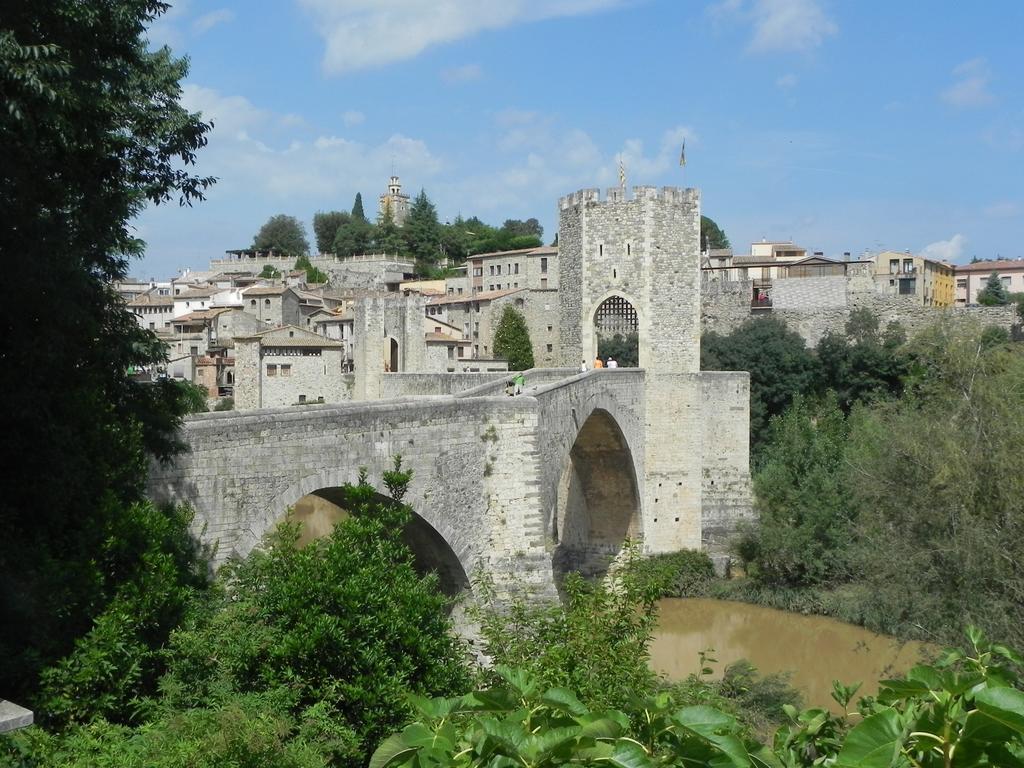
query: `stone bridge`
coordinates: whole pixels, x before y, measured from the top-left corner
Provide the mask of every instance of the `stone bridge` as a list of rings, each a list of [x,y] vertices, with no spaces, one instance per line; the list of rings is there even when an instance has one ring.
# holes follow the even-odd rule
[[[749,514],[749,477],[747,468],[748,378],[746,373],[658,374],[660,388],[671,387],[674,413],[648,408],[652,374],[638,368],[581,372],[559,369],[528,372],[525,393],[511,398],[504,394],[504,381],[487,383],[457,394],[404,397],[389,400],[198,415],[187,420],[183,433],[190,450],[171,464],[153,467],[149,491],[154,500],[188,502],[196,511],[194,530],[206,544],[216,544],[216,561],[248,554],[300,499],[331,501],[333,489],[355,481],[362,466],[376,484],[397,454],[414,473],[407,500],[417,515],[405,536],[423,566],[438,571],[446,591],[459,591],[477,567],[492,575],[500,591],[520,585],[549,594],[564,570],[597,572],[606,567],[628,537],[639,541],[646,552],[672,551],[684,547],[714,546],[736,519]],[[666,446],[662,420],[673,421]],[[666,455],[675,465],[662,467]]]

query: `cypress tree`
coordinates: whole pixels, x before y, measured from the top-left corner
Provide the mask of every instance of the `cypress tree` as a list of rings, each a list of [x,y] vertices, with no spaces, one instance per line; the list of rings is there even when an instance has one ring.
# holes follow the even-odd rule
[[[351,213],[352,218],[358,221],[366,221],[361,193],[357,191]]]
[[[523,314],[513,307],[507,305],[503,311],[494,336],[493,348],[496,356],[507,360],[509,369],[519,371],[526,370],[534,367],[534,359],[532,346],[527,325]]]

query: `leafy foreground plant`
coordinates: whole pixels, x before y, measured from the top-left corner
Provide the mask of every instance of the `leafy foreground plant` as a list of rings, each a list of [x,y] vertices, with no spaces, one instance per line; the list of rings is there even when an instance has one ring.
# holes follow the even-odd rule
[[[883,680],[878,697],[860,699],[858,711],[837,717],[822,708],[799,711],[788,705],[783,708],[791,721],[777,731],[771,749],[742,736],[743,730],[735,718],[709,706],[679,707],[666,692],[646,699],[633,722],[619,710],[590,710],[566,689],[552,688],[542,693],[535,680],[522,671],[502,667],[497,670],[506,685],[456,698],[413,701],[422,719],[382,742],[370,761],[370,768],[451,766],[505,768],[542,768],[564,764],[645,768],[657,766],[735,766],[755,768],[1024,768],[1024,695],[1019,688],[1022,657],[1002,645],[989,643],[979,630],[968,629],[972,652],[949,650],[936,664],[915,666],[903,680]],[[858,687],[836,684],[832,695],[846,710]]]
[[[734,718],[708,706],[676,707],[668,693],[651,698],[642,706],[642,724],[631,734],[629,717],[617,710],[590,710],[565,688],[540,689],[535,679],[520,670],[501,667],[496,670],[507,686],[474,692],[460,698],[417,699],[414,703],[422,719],[384,741],[371,758],[370,768],[446,766],[525,766],[537,768],[567,764],[608,765],[636,768],[659,765],[706,765],[765,766],[776,765],[766,748],[740,739],[740,726]]]

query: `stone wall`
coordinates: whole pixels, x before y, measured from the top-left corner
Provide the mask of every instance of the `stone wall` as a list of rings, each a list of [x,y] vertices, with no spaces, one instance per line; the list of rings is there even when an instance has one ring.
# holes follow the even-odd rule
[[[557,290],[525,290],[490,301],[488,324],[490,335],[488,343],[493,353],[493,333],[496,329],[505,306],[511,305],[524,315],[529,333],[534,356],[534,364],[536,368],[553,367],[559,365],[559,329],[557,324],[559,295]]]
[[[480,372],[478,373],[445,373],[441,374],[399,373],[388,374],[382,378],[382,397],[386,399],[406,397],[454,394],[491,382],[501,382],[502,387],[507,377],[507,372]]]
[[[915,297],[886,295],[876,292],[871,276],[852,269],[853,274],[846,277],[790,278],[774,280],[770,292],[773,305],[771,309],[752,309],[749,302],[753,292],[753,281],[705,281],[701,298],[701,318],[703,330],[727,335],[753,316],[772,316],[782,320],[802,337],[809,346],[815,346],[827,332],[842,333],[853,308],[865,308],[876,314],[883,328],[890,322],[898,322],[910,336],[944,319],[974,321],[1003,328],[1012,333],[1019,332],[1020,322],[1013,307],[966,307],[942,308],[922,306]],[[840,303],[840,287],[844,288]]]
[[[745,372],[705,372],[701,374],[703,423],[702,510],[702,545],[711,552],[721,552],[727,549],[729,540],[739,523],[753,518],[749,461],[749,374]]]

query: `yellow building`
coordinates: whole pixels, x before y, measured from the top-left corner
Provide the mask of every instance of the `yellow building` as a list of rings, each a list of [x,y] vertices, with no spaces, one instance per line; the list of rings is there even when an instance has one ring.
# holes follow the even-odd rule
[[[953,306],[955,298],[955,286],[954,267],[948,263],[905,252],[884,251],[875,257],[875,282],[880,292],[890,295],[913,296],[924,306],[947,307]]]

